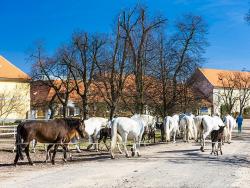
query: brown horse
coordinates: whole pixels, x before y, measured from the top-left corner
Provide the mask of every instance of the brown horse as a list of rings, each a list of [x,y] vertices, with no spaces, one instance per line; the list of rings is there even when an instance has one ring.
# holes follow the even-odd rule
[[[64,159],[66,162],[67,154],[66,155],[67,148],[67,144],[70,140],[69,137],[73,132],[77,131],[81,137],[84,137],[85,131],[85,127],[82,121],[78,119],[70,119],[64,118],[66,119],[59,119],[44,121],[35,121],[37,120],[23,122],[19,124],[17,128],[16,145],[16,156],[14,161],[14,165],[18,164],[17,163],[19,158],[23,161],[22,148],[25,148],[25,152],[30,165],[34,165],[29,155],[29,143],[34,139],[41,143],[50,143],[47,148],[48,152],[54,145],[54,150],[51,162],[55,165],[55,161],[54,161],[57,149],[58,149],[59,145],[63,148],[64,152]]]
[[[67,133],[64,139],[64,145],[66,146],[67,152],[69,152],[70,159],[72,159],[71,151],[70,150],[69,145],[68,143],[72,141],[72,139],[76,138],[78,140],[80,136],[77,130],[73,129]],[[46,159],[45,161],[47,164],[49,157],[51,161],[51,154],[50,150],[46,149]],[[65,163],[66,162],[66,158],[64,158]],[[49,147],[50,146],[46,147],[49,148]],[[52,147],[51,145],[50,148]]]

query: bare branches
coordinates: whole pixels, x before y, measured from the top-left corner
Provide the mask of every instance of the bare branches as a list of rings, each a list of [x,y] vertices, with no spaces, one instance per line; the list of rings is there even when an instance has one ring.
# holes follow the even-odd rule
[[[246,105],[248,100],[250,100],[250,77],[248,73],[244,72],[233,72],[235,73],[227,74],[222,74],[222,73],[218,75],[219,80],[222,86],[223,90],[218,93],[222,101],[226,108],[226,112],[230,114],[231,114],[237,103],[239,103],[239,111],[242,115],[243,109],[244,109]]]
[[[135,76],[136,94],[136,113],[143,113],[144,105],[145,104],[144,97],[144,88],[143,77],[145,76],[146,64],[147,59],[145,58],[149,47],[148,42],[153,32],[157,29],[163,26],[167,19],[161,18],[156,18],[151,21],[146,13],[146,9],[142,8],[143,7],[139,7],[131,11],[127,11],[122,12],[122,20],[120,20],[120,25],[128,40],[128,47],[129,47],[133,65],[133,71]]]
[[[4,119],[8,117],[9,116],[14,113],[18,113],[22,112],[24,108],[23,98],[24,96],[22,95],[27,95],[27,93],[19,93],[20,89],[21,88],[15,88],[15,92],[11,91],[5,91],[1,92],[0,97],[0,118],[4,118]]]
[[[120,18],[118,18],[116,29],[115,38],[112,38],[109,44],[108,44],[106,52],[104,56],[103,61],[97,62],[98,71],[96,75],[95,84],[99,90],[100,94],[104,99],[110,110],[110,120],[114,116],[115,112],[123,94],[124,87],[126,79],[130,72],[129,68],[128,45],[128,36],[126,35],[122,37],[122,33],[120,25]]]
[[[35,59],[34,74],[36,79],[41,79],[55,91],[57,100],[65,107],[71,94],[77,95],[80,99],[77,103],[81,102],[83,111],[82,115],[84,119],[88,117],[88,106],[91,102],[91,98],[94,94],[97,102],[105,102],[110,111],[110,118],[119,112],[119,108],[123,106],[128,109],[136,113],[144,113],[146,108],[155,108],[158,114],[160,110],[163,117],[172,110],[176,105],[189,105],[191,100],[188,96],[188,88],[186,81],[202,61],[202,55],[207,44],[206,39],[207,28],[200,16],[188,15],[184,17],[176,23],[176,27],[173,33],[166,35],[163,29],[168,19],[158,16],[149,16],[147,9],[141,6],[137,6],[132,9],[122,11],[116,19],[114,33],[108,37],[103,35],[99,36],[81,32],[75,33],[68,45],[61,47],[53,58],[49,58],[43,55],[41,48],[37,48],[37,53],[32,57]],[[181,100],[181,96],[180,91],[184,91],[185,97],[185,101]]]

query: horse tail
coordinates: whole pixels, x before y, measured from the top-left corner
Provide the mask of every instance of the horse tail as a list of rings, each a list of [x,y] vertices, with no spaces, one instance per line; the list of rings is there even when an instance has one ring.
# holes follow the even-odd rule
[[[113,119],[115,120],[112,120],[111,125],[111,150],[110,148],[111,154],[111,158],[114,158],[113,152],[116,146],[117,140],[117,128],[118,124],[117,119]]]
[[[20,123],[17,128],[16,141],[16,152],[19,156],[21,160],[25,160],[24,159],[22,152],[22,143],[21,128],[23,127],[23,123]]]

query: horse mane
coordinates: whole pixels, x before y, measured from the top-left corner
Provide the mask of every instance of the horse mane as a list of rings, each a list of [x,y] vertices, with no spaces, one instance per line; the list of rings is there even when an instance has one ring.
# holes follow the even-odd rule
[[[70,128],[74,128],[78,127],[80,123],[80,119],[72,118],[65,118],[63,119]]]

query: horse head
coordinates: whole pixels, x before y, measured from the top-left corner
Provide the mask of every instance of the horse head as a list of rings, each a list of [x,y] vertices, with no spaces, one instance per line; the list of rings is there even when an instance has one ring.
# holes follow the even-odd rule
[[[76,129],[78,133],[82,138],[86,137],[87,133],[86,134],[85,127],[84,120],[79,120],[79,123],[77,127],[76,128]]]

